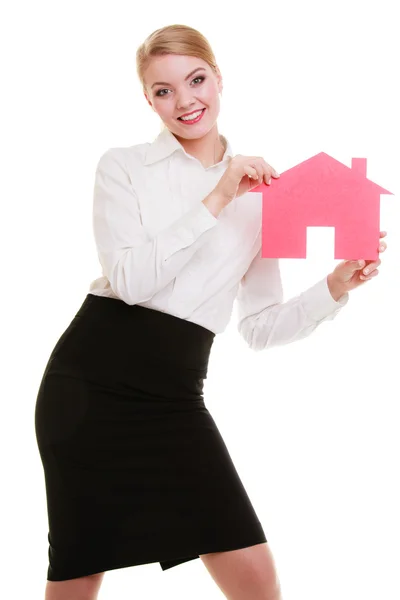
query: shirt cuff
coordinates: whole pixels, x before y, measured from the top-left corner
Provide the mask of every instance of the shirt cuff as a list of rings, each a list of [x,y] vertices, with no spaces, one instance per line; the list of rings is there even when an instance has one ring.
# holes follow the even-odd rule
[[[308,317],[314,321],[318,322],[325,319],[333,318],[347,303],[350,295],[347,293],[340,297],[338,301],[335,301],[330,292],[327,281],[327,277],[326,277],[320,281],[300,295],[301,302],[303,306],[304,310]]]

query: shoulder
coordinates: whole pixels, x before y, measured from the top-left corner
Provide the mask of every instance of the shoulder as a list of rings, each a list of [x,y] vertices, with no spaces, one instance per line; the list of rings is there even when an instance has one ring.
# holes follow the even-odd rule
[[[112,147],[105,150],[100,156],[97,162],[96,170],[113,166],[119,166],[124,169],[129,171],[132,169],[136,170],[144,166],[147,151],[151,144],[146,142],[124,147]]]

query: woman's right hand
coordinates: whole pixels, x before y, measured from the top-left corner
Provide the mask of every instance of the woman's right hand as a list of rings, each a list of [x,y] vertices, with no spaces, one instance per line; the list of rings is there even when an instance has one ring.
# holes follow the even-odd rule
[[[239,197],[259,185],[264,181],[269,186],[271,182],[271,177],[279,179],[279,175],[274,168],[269,165],[262,157],[237,155],[231,159],[231,160],[226,170],[211,194],[219,198],[225,206],[231,202],[235,197]]]

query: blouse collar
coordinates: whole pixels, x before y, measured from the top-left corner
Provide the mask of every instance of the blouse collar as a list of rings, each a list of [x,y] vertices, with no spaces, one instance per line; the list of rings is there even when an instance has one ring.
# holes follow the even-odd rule
[[[144,163],[145,165],[149,165],[161,160],[171,155],[176,151],[183,152],[188,158],[198,160],[186,152],[181,144],[168,128],[164,128],[162,131],[150,145],[147,150]],[[226,149],[221,162],[233,157],[233,154],[231,146],[228,140],[222,135],[220,137],[225,145]]]

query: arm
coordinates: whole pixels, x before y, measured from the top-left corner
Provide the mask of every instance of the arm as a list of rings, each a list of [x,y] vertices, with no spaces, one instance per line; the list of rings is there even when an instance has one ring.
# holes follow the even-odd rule
[[[320,323],[333,319],[348,300],[348,293],[344,294],[338,301],[333,298],[329,290],[327,277],[320,281],[299,295],[283,303],[283,291],[278,259],[261,258],[261,249],[240,282],[237,298],[239,319],[238,324],[238,330],[251,349],[258,351],[271,347],[285,344],[299,340],[308,336],[315,330]]]
[[[199,203],[155,237],[150,238],[141,222],[140,208],[136,194],[125,166],[123,156],[115,149],[111,148],[102,155],[96,167],[93,204],[93,228],[99,261],[114,293],[126,303],[131,305],[146,301],[171,282],[199,248],[208,238],[206,232],[214,227],[218,221],[216,217],[221,209],[212,198]]]

